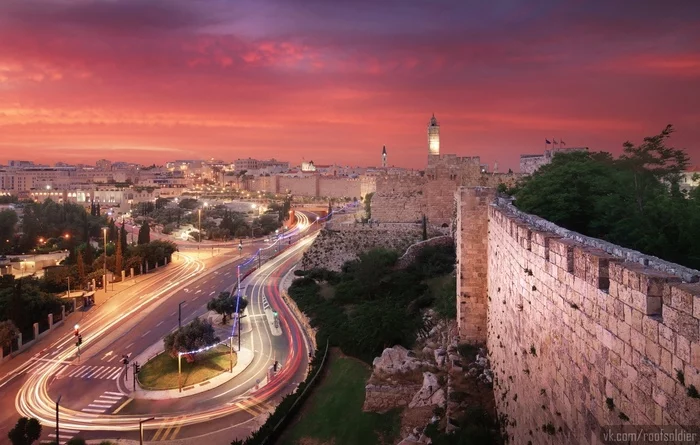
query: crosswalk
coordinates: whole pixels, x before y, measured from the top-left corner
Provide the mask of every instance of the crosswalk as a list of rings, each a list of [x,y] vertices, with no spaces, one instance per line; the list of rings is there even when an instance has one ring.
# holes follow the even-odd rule
[[[64,369],[58,374],[63,377],[87,379],[117,380],[124,369],[122,366],[100,366],[96,365],[92,366],[84,365],[85,366],[72,367],[69,369]]]
[[[255,397],[250,397],[235,403],[235,406],[245,411],[255,417],[275,411],[275,407]]]
[[[175,439],[180,430],[182,426],[182,422],[185,418],[185,416],[180,416],[182,417],[177,417],[166,419],[161,427],[156,431],[150,441],[162,441],[171,440]]]
[[[81,410],[81,411],[89,413],[98,414],[103,414],[108,410],[112,408],[124,398],[127,397],[123,394],[118,392],[105,391],[105,392],[96,399],[95,399],[86,407]]]
[[[65,444],[71,439],[75,437],[80,431],[64,428],[59,428],[59,432],[58,441],[56,438],[55,429],[52,433],[48,434],[49,439],[53,442],[57,442],[60,444]]]
[[[51,367],[57,362],[51,359],[33,359],[31,364],[25,369],[26,373],[31,375],[42,374],[51,368],[51,373],[57,378],[63,378],[67,377],[71,378],[94,379],[117,380],[125,367],[119,366],[80,365],[76,366],[68,362],[62,362],[55,368]]]

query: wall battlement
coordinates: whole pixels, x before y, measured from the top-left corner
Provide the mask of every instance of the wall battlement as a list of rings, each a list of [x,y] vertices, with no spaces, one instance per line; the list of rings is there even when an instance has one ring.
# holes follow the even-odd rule
[[[489,198],[489,190],[461,188],[456,195],[458,210],[457,237],[459,268],[463,281],[458,281],[458,305],[461,340],[479,341],[484,334],[478,323],[486,323],[486,339],[495,376],[494,392],[498,410],[508,422],[507,430],[514,444],[600,443],[604,431],[615,425],[649,425],[651,431],[658,431],[661,425],[697,425],[700,414],[700,399],[689,397],[687,388],[692,385],[700,389],[700,284],[684,282],[695,280],[700,273],[576,234],[516,211],[506,202],[484,204]],[[485,240],[479,240],[479,233],[485,230]]]

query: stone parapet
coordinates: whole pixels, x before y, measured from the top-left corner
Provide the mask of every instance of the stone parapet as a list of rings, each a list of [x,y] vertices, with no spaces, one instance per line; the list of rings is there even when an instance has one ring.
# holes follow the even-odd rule
[[[569,231],[534,216],[522,213],[507,202],[500,200],[488,208],[487,241],[487,344],[495,378],[494,391],[499,413],[510,421],[507,430],[513,443],[521,445],[559,443],[586,444],[601,443],[602,432],[613,425],[656,425],[656,431],[663,425],[695,425],[700,417],[700,400],[689,395],[690,385],[700,390],[700,284],[696,283],[700,272]],[[457,232],[462,251],[481,249],[481,242],[469,232],[476,223],[470,216],[470,229]],[[459,258],[465,276],[483,274],[480,263],[464,253]],[[458,196],[464,206],[472,206],[473,194]],[[470,329],[464,323],[470,320],[459,317],[460,332]]]

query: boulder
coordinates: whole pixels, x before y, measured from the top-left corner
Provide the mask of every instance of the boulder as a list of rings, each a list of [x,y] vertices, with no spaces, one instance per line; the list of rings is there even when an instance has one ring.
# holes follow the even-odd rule
[[[445,402],[445,395],[444,390],[440,388],[437,376],[430,372],[423,372],[423,383],[421,388],[415,395],[409,404],[409,408],[428,406],[435,405],[442,406]]]
[[[387,348],[383,351],[381,356],[374,359],[373,366],[375,372],[386,374],[403,373],[418,369],[423,363],[414,356],[416,354],[399,345],[390,348]]]

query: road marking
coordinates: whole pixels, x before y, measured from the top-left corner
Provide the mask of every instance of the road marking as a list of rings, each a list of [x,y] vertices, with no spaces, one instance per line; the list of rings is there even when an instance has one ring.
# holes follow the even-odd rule
[[[217,292],[213,291],[209,294],[210,296],[215,294]]]
[[[87,405],[89,406],[87,407],[98,408],[109,408],[113,405],[111,404],[102,404],[92,403]]]
[[[106,409],[97,409],[85,408],[80,411],[95,413],[105,413],[106,411]]]
[[[131,343],[124,348],[127,349],[133,345],[133,342]]]
[[[150,333],[150,330],[147,331],[140,337],[143,338],[148,334]]]
[[[116,358],[116,355],[111,356],[108,360],[105,361],[108,362],[108,363],[112,361]]]
[[[116,414],[120,411],[131,402],[135,399],[132,398],[130,398],[128,399],[114,411],[113,410],[112,414]]]
[[[262,414],[252,409],[252,407],[248,407],[241,402],[238,402],[234,405],[236,406],[252,415],[253,417],[257,417]]]
[[[164,323],[164,321],[160,321],[156,326],[157,327]]]
[[[121,373],[122,369],[121,367],[120,367],[107,377],[109,379],[116,380]]]
[[[114,403],[114,401],[122,400],[123,396],[102,395],[101,394],[100,398],[103,399],[109,400],[110,402]]]
[[[125,394],[118,392],[105,391],[104,394],[115,395],[122,396],[126,395]]]

